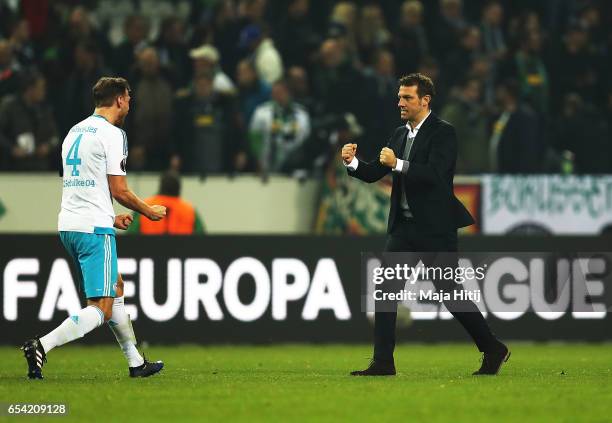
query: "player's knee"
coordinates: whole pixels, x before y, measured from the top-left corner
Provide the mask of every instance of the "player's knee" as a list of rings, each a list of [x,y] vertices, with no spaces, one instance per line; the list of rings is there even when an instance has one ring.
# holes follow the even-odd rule
[[[112,308],[108,310],[104,310],[104,321],[105,323],[109,321],[111,319],[112,315]]]
[[[104,321],[105,323],[109,321],[111,319],[112,315],[112,306],[113,302],[111,298],[111,301],[100,304],[100,308],[104,316]]]
[[[124,283],[120,274],[117,279],[116,286],[116,292],[119,293],[123,293]]]

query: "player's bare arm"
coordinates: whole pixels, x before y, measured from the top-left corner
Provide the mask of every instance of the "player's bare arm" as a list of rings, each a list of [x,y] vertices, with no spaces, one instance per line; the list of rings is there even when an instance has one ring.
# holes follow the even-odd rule
[[[154,221],[161,220],[166,214],[166,209],[164,206],[156,205],[150,206],[147,204],[129,189],[127,182],[127,178],[123,175],[108,175],[109,185],[112,196],[118,202],[125,207],[135,211]]]

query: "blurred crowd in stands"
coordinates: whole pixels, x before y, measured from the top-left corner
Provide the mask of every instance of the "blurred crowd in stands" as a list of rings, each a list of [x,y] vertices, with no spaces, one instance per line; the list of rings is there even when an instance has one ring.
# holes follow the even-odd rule
[[[132,91],[131,111],[125,124],[129,145],[128,168],[132,171],[174,170],[186,174],[280,173],[305,177],[320,175],[337,156],[341,143],[356,142],[361,157],[374,158],[400,121],[397,106],[397,78],[405,73],[420,72],[433,78],[438,92],[432,104],[434,112],[455,125],[459,140],[458,173],[612,173],[612,1],[602,0],[392,0],[378,1],[282,0],[0,0],[0,169],[14,171],[46,171],[60,168],[58,149],[69,128],[93,112],[91,88],[100,75],[126,76]]]

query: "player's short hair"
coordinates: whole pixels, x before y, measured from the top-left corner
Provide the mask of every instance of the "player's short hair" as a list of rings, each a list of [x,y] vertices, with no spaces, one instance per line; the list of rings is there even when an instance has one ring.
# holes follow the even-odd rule
[[[409,87],[410,86],[417,86],[417,95],[421,98],[428,94],[433,100],[435,93],[435,89],[434,84],[431,78],[423,74],[419,73],[411,73],[411,74],[403,76],[399,79],[399,86]]]
[[[92,90],[95,107],[108,107],[112,105],[116,98],[124,95],[126,91],[130,92],[130,86],[126,79],[119,77],[101,77],[94,86]]]

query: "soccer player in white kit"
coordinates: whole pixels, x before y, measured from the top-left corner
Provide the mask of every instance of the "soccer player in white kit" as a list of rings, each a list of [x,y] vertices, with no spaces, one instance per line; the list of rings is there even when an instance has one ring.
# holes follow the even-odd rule
[[[45,336],[28,340],[22,347],[28,366],[28,378],[33,379],[42,379],[42,367],[48,353],[54,348],[80,338],[107,321],[128,361],[130,377],[146,377],[158,372],[164,367],[161,361],[149,362],[141,356],[136,347],[136,341],[130,319],[124,308],[123,281],[117,270],[117,258],[114,228],[127,229],[133,218],[128,214],[115,216],[112,199],[154,221],[162,219],[166,213],[165,207],[157,205],[149,206],[128,188],[126,178],[127,140],[125,132],[120,128],[129,112],[130,90],[128,82],[122,78],[103,77],[92,87],[95,106],[94,114],[72,127],[62,143],[63,187],[61,207],[58,219],[58,228],[63,245],[73,258],[77,267],[82,291],[87,299],[87,306],[65,320],[55,329]]]

